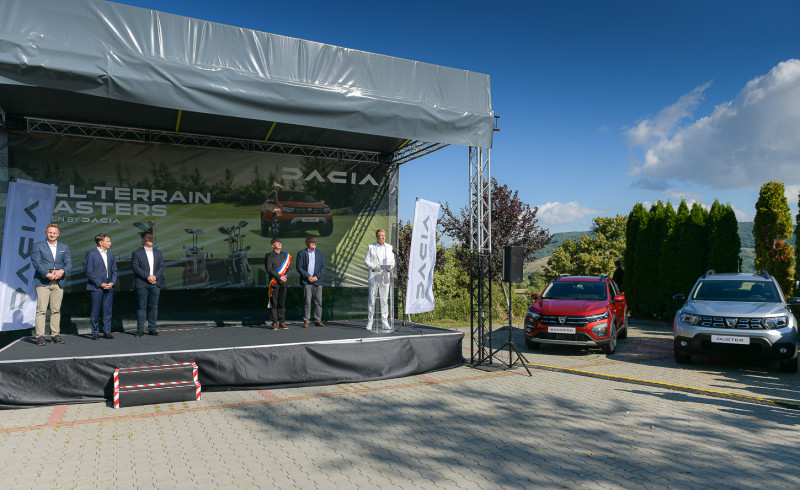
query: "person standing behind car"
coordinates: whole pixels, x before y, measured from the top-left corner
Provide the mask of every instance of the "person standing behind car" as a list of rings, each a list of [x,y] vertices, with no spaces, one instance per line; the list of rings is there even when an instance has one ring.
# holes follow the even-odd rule
[[[326,269],[325,261],[322,252],[316,250],[316,242],[314,237],[310,236],[306,238],[305,243],[307,248],[297,253],[297,270],[300,276],[300,281],[303,288],[303,299],[304,303],[303,318],[303,328],[308,328],[310,320],[312,298],[314,303],[314,311],[315,325],[321,327],[325,325],[321,322],[322,314],[322,287],[323,283],[322,279]]]
[[[617,284],[619,291],[623,291],[624,270],[622,269],[620,260],[616,259],[614,263],[616,268],[615,272],[613,273],[612,280]]]
[[[136,336],[140,338],[144,335],[145,325],[149,334],[155,336],[159,335],[156,326],[160,289],[165,286],[163,275],[165,269],[165,265],[162,252],[154,248],[154,239],[152,233],[146,231],[141,234],[143,246],[132,253],[132,267],[134,274],[133,286],[137,295],[137,332]]]
[[[31,251],[31,262],[35,270],[34,280],[37,297],[37,304],[35,322],[37,345],[44,346],[45,342],[44,336],[45,332],[46,312],[49,305],[51,313],[50,324],[52,343],[65,343],[60,334],[60,313],[63,296],[63,287],[65,278],[69,274],[72,265],[69,247],[65,244],[57,241],[61,231],[56,223],[50,223],[46,229],[46,240],[35,243]]]

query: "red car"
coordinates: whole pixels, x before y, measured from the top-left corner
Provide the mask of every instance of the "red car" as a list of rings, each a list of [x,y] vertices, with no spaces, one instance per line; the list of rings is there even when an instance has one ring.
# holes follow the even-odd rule
[[[288,232],[315,230],[322,236],[329,236],[333,229],[333,220],[331,208],[306,191],[296,190],[275,190],[270,192],[262,206],[260,223],[262,234],[270,234],[274,237],[282,236],[283,233]]]
[[[601,348],[605,354],[614,354],[618,339],[625,339],[628,333],[627,308],[625,296],[621,294],[616,283],[606,274],[599,277],[571,276],[562,274],[547,285],[541,295],[532,295],[534,302],[528,309],[524,322],[524,333],[527,346],[532,349],[538,349],[541,344],[559,344]]]

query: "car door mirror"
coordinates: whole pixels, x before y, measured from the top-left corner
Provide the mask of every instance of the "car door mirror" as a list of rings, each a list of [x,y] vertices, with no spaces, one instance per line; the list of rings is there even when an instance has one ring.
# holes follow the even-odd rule
[[[613,297],[612,301],[615,302],[624,302],[625,300],[625,296],[620,294]]]
[[[531,299],[535,301],[536,300],[537,300],[539,296],[537,295],[539,294],[535,293],[530,295]]]
[[[678,302],[686,301],[685,300],[685,295],[683,294],[677,294],[672,297],[673,301]]]
[[[789,302],[789,304],[794,305],[800,304],[800,297],[790,297]]]

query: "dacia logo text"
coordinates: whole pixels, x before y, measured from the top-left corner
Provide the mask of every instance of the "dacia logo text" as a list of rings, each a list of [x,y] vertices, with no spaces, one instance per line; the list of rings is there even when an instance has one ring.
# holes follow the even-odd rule
[[[282,180],[297,180],[301,179],[305,181],[316,180],[319,182],[329,182],[339,184],[363,185],[369,183],[374,186],[378,186],[378,182],[369,174],[358,180],[358,174],[354,172],[338,171],[331,171],[323,177],[318,170],[314,170],[305,177],[300,169],[292,167],[282,167]]]

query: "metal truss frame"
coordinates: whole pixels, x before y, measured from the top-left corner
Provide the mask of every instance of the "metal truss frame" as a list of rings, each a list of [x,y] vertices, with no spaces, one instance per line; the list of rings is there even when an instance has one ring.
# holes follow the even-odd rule
[[[448,146],[447,144],[415,141],[390,155],[378,152],[371,151],[278,142],[159,130],[49,119],[25,117],[27,132],[75,136],[102,139],[149,143],[165,143],[184,146],[230,150],[275,153],[288,155],[307,156],[366,163],[384,163],[400,165],[434,152]]]
[[[491,264],[492,253],[491,216],[491,193],[490,150],[478,147],[469,147],[469,161],[470,173],[469,177],[470,199],[469,210],[470,232],[470,285],[471,319],[470,326],[471,342],[470,355],[473,364],[491,363],[492,355],[492,290],[491,279],[492,275]]]
[[[302,156],[309,156],[368,163],[391,163],[391,157],[379,152],[267,141],[178,132],[67,121],[26,117],[26,128],[28,132],[76,136],[103,139],[153,143],[164,143],[187,146],[228,150],[263,152]]]
[[[394,153],[392,163],[398,165],[402,164],[429,154],[449,146],[449,145],[441,143],[433,143],[422,141],[413,141],[413,142]]]

